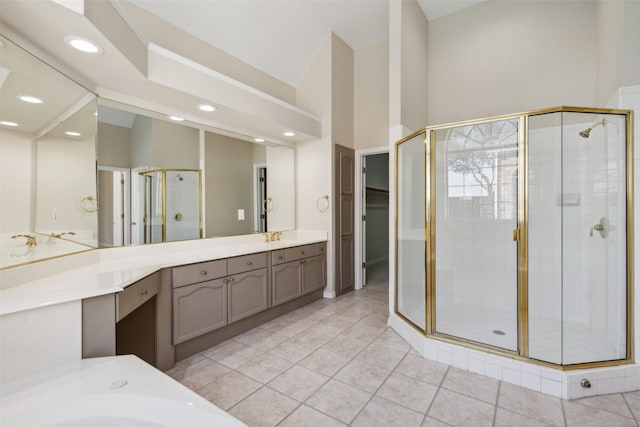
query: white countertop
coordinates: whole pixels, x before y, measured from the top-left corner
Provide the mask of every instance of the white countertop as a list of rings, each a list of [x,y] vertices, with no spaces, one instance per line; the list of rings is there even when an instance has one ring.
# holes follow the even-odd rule
[[[125,427],[146,426],[219,426],[240,427],[245,425],[213,404],[150,365],[134,356],[129,355],[81,360],[16,382],[3,385],[0,402],[0,423],[3,427],[58,426],[107,426],[116,425]]]
[[[265,243],[261,234],[133,246],[95,250],[100,254],[85,265],[81,264],[54,274],[47,274],[48,263],[55,263],[56,260],[40,262],[19,269],[21,276],[40,277],[9,287],[5,284],[0,292],[0,315],[8,314],[122,291],[127,286],[163,268],[285,248],[326,241],[326,232],[308,231],[285,231],[280,241]],[[78,257],[79,262],[87,262],[85,258],[74,255],[70,255],[63,260],[68,264],[71,257]]]

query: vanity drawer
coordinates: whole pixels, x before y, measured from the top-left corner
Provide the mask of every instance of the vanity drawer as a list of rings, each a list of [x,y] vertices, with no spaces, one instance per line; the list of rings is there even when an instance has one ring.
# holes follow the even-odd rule
[[[235,257],[228,259],[228,274],[231,275],[244,272],[266,267],[267,261],[267,252],[262,252],[264,253],[253,254]]]
[[[285,262],[285,251],[286,250],[282,249],[281,250],[277,250],[272,252],[272,265],[276,265],[281,264]]]
[[[159,293],[159,274],[153,274],[125,288],[123,292],[117,294],[116,299],[116,322],[118,322],[144,303]]]
[[[227,260],[225,259],[177,267],[172,269],[173,283],[173,288],[175,288],[187,285],[223,277],[227,275]]]
[[[293,261],[312,256],[316,256],[316,248],[314,244],[310,244],[312,245],[307,245],[290,248],[285,249],[285,261],[288,262]]]

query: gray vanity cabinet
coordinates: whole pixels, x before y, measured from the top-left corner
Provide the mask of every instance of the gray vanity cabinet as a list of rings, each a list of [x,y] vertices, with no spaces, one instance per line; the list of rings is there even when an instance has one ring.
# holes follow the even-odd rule
[[[177,344],[227,325],[227,303],[228,285],[225,278],[221,278],[173,289],[173,343]]]
[[[176,267],[172,269],[173,303],[173,345],[178,344],[227,325],[227,306],[228,286],[226,278],[227,272],[227,259]]]
[[[308,245],[291,248],[280,251],[274,251],[273,258],[273,306],[277,305],[326,286],[326,268],[325,243]]]
[[[300,261],[302,264],[302,293],[304,294],[326,287],[326,258],[323,254]]]
[[[231,276],[226,279],[228,284],[229,293],[228,302],[229,323],[231,323],[249,316],[267,309],[269,307],[268,296],[268,277],[266,268],[262,268],[257,270]]]
[[[295,298],[302,294],[301,268],[300,261],[294,261],[292,262],[286,263],[274,266],[272,271],[273,279],[272,283],[273,289],[273,305],[275,306]]]
[[[229,277],[227,279],[229,290],[228,307],[229,319],[229,323],[231,323],[265,310],[270,307],[269,300],[269,286],[267,270],[267,252],[234,257],[227,260]]]

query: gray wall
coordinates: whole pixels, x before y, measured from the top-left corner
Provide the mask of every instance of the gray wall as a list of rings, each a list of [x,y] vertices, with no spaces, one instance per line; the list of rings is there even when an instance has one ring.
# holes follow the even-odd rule
[[[178,124],[155,119],[153,119],[152,130],[152,166],[159,168],[186,169],[199,169],[199,130]]]
[[[127,168],[131,167],[131,155],[132,149],[131,145],[132,131],[130,128],[103,123],[98,123],[98,164],[103,166],[120,167]]]
[[[207,237],[248,234],[254,231],[253,212],[253,150],[254,144],[244,141],[212,133],[205,132],[205,177],[206,199],[206,213],[205,224]],[[245,209],[245,218],[242,222],[237,219],[237,209]]]
[[[131,167],[152,167],[152,141],[152,119],[150,118],[138,115],[135,119],[131,131]]]

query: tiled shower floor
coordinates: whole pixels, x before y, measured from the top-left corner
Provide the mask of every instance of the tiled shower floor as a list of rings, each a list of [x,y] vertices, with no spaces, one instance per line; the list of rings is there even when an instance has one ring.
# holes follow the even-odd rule
[[[392,330],[386,326],[388,293],[384,286],[368,286],[365,290],[349,293],[333,300],[320,300],[184,360],[167,373],[250,426],[423,426],[628,426],[637,426],[640,418],[640,391],[566,401],[424,359]]]

